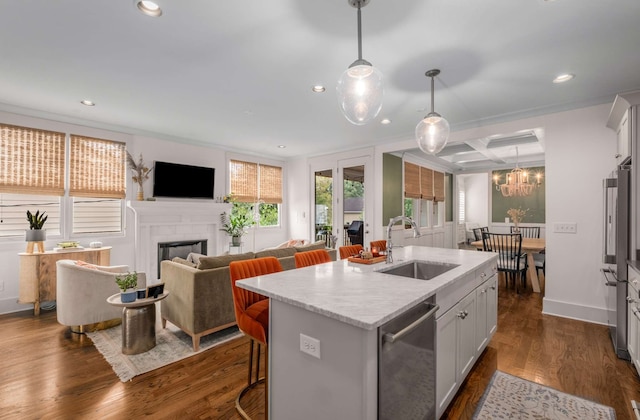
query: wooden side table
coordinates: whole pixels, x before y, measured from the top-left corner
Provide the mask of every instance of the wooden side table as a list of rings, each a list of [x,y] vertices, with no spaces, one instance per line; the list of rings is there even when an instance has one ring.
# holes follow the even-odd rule
[[[25,304],[34,303],[34,315],[40,315],[40,302],[56,300],[56,262],[62,259],[81,260],[94,265],[106,266],[110,265],[110,253],[111,247],[102,247],[100,248],[93,248],[73,249],[57,251],[48,251],[40,253],[19,253],[20,260],[19,275],[19,296],[18,303]]]
[[[156,346],[155,328],[156,320],[156,313],[155,302],[159,301],[167,297],[169,293],[168,289],[155,298],[151,297],[125,303],[121,302],[120,292],[107,298],[107,302],[115,306],[123,307],[122,318],[122,353],[128,355],[133,355],[145,352]]]

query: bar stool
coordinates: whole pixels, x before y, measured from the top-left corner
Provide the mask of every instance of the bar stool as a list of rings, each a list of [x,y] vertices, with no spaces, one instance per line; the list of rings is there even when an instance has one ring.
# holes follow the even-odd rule
[[[319,250],[314,250],[302,252],[298,252],[294,254],[296,268],[300,268],[323,263],[331,262],[331,258],[328,252],[324,249],[317,249]]]
[[[360,251],[364,249],[362,245],[348,245],[350,246],[345,246],[339,247],[340,258],[345,259],[351,256],[359,254]]]
[[[230,263],[229,267],[236,320],[239,329],[250,338],[250,347],[248,373],[248,383],[237,396],[235,403],[236,409],[241,416],[246,419],[251,419],[241,406],[241,399],[243,395],[258,384],[265,382],[265,419],[268,415],[268,342],[269,320],[269,299],[260,294],[236,287],[236,281],[257,276],[283,271],[281,264],[275,257],[265,257],[248,260],[234,261]],[[265,377],[259,379],[260,355],[260,344],[265,346]],[[254,341],[257,341],[255,380],[252,380],[252,375],[254,348]]]

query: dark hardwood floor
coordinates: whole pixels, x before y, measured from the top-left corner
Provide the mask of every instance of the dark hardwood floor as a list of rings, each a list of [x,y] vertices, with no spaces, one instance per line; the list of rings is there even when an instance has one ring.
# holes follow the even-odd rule
[[[56,321],[55,311],[44,311],[37,318],[29,311],[19,313],[0,316],[0,419],[118,419],[143,417],[193,419],[240,419],[233,406],[236,395],[245,383],[248,346],[246,338],[238,339],[174,364],[137,377],[123,384],[87,337],[75,335]],[[631,398],[640,401],[640,382],[631,364],[615,357],[606,327],[552,316],[541,315],[541,296],[528,290],[518,295],[511,289],[505,289],[502,280],[499,292],[499,320],[497,332],[443,417],[450,419],[470,419],[495,369],[614,407],[618,420],[634,419],[630,404]],[[252,415],[262,419],[262,389],[255,389],[244,402]]]

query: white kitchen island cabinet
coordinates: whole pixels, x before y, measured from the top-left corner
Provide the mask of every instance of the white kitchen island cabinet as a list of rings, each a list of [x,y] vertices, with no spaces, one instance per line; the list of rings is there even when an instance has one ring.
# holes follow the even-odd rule
[[[495,270],[497,254],[472,251],[410,246],[394,249],[394,264],[357,265],[344,260],[238,281],[238,286],[270,297],[269,366],[269,416],[278,420],[343,418],[356,419],[378,419],[378,328],[427,299],[440,306],[435,316],[441,318],[458,305],[468,312],[473,307],[469,328],[465,325],[465,335],[472,335],[460,356],[466,360],[464,372],[468,372],[479,354],[476,341],[477,301],[478,289],[488,284]],[[379,272],[403,264],[409,261],[423,261],[456,265],[452,269],[429,280],[420,280]],[[456,348],[446,348],[445,355],[436,350],[436,370]],[[491,310],[485,307],[481,311],[485,319],[484,335],[489,329]],[[488,296],[483,302],[485,306],[492,299]],[[463,378],[456,377],[458,387]],[[436,332],[436,344],[441,339]],[[468,306],[467,298],[472,300],[472,305]],[[442,411],[437,407],[438,417]]]

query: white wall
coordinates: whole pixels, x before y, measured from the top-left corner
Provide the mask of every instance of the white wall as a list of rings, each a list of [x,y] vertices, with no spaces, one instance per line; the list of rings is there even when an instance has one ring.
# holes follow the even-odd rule
[[[488,226],[489,222],[489,173],[479,173],[475,174],[467,174],[458,176],[464,178],[465,202],[465,216],[467,222],[477,223],[481,226]]]

